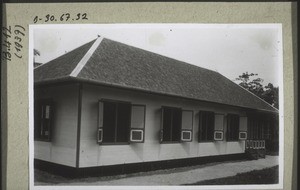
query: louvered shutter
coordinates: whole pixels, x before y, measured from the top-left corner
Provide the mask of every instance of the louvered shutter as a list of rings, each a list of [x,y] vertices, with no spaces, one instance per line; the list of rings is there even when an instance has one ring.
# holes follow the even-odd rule
[[[130,142],[133,143],[142,143],[144,142],[145,130],[145,115],[146,109],[145,105],[132,105],[131,112],[131,119],[130,138]]]

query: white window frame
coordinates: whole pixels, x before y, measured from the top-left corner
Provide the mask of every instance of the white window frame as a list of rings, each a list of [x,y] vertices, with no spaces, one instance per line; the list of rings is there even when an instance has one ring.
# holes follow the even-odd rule
[[[145,142],[144,141],[144,129],[131,129],[130,132],[130,142],[139,143]],[[133,139],[133,134],[132,136],[133,132],[141,132],[141,139],[139,140]]]
[[[97,133],[97,141],[100,145],[102,143],[103,139],[103,128],[98,128]],[[99,140],[100,138],[99,139],[99,134],[101,134],[101,140]],[[101,131],[101,132],[100,133],[100,131]]]
[[[224,139],[224,132],[220,130],[215,130],[214,133],[214,141],[223,141]],[[216,134],[219,133],[221,134],[221,138],[216,138]]]
[[[246,140],[247,140],[247,132],[245,131],[240,131],[239,134],[239,140],[243,141]],[[245,134],[245,137],[243,138],[242,139],[241,134]]]
[[[182,129],[181,134],[181,141],[184,142],[191,142],[192,141],[192,137],[193,135],[192,130],[190,130]],[[188,139],[184,139],[183,137],[183,133],[190,133],[190,138]]]

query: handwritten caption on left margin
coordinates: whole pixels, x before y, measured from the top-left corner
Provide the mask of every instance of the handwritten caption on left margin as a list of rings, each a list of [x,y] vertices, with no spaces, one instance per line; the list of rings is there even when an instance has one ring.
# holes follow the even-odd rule
[[[19,25],[16,25],[12,26],[2,27],[2,50],[1,54],[2,60],[4,60],[11,61],[13,57],[15,57],[19,59],[22,59],[23,55],[23,43],[25,35],[26,30],[23,26]]]

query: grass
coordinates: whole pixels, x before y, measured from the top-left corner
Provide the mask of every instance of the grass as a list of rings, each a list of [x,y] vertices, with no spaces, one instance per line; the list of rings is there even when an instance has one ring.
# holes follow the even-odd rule
[[[240,173],[234,176],[209,180],[201,181],[196,183],[190,184],[185,184],[188,185],[225,185],[254,184],[277,184],[278,182],[278,177],[279,175],[278,170],[278,166],[273,166],[275,167],[272,167],[260,170],[255,170],[248,172],[244,173]]]

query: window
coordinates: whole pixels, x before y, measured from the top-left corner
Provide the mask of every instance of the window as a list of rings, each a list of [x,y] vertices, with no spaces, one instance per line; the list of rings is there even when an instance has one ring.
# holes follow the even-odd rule
[[[234,114],[228,114],[227,119],[227,141],[238,141],[239,139],[239,116]]]
[[[121,143],[128,142],[128,140],[130,124],[131,104],[130,103],[122,102],[104,101],[99,104],[104,107],[98,109],[104,112],[99,114],[99,115],[103,116],[102,123],[103,121],[102,131],[103,135],[98,135],[98,137],[103,137],[100,140],[103,143]],[[99,142],[99,138],[98,141]]]
[[[215,120],[214,113],[212,112],[204,111],[200,111],[199,114],[199,142],[213,141],[214,139],[214,126]]]
[[[192,110],[182,110],[181,108],[169,107],[162,107],[162,111],[161,113],[162,115],[160,135],[160,142],[191,142],[193,138],[193,115],[194,115]]]
[[[145,115],[145,105],[134,105],[130,103],[126,102],[117,101],[109,100],[103,100],[99,102],[98,128],[97,142],[100,144],[105,143],[103,144],[126,143],[132,142],[135,143],[139,143],[144,142]]]
[[[34,138],[37,140],[50,141],[51,139],[51,132],[53,116],[53,105],[52,100],[40,100],[35,102],[34,121]]]
[[[179,108],[167,107],[163,107],[162,110],[162,120],[161,139],[160,137],[161,142],[179,142],[181,138],[181,130],[182,114],[182,110]]]

